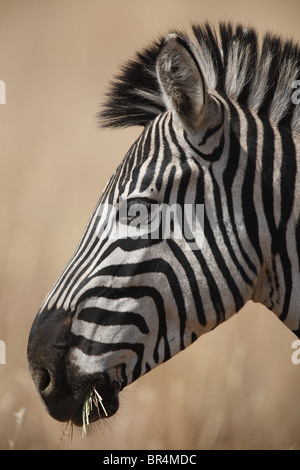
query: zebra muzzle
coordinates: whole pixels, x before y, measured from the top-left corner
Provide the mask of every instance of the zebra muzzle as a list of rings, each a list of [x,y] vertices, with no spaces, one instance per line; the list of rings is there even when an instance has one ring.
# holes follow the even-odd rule
[[[87,395],[89,396],[91,390],[95,390],[97,395],[101,398],[101,405],[93,400],[91,394],[91,406],[89,414],[89,422],[92,423],[100,419],[110,417],[115,414],[119,407],[119,400],[118,396],[119,392],[119,388],[117,384],[109,380],[108,374],[104,373],[98,380],[94,380],[91,385],[87,387],[84,398],[75,412],[70,419],[76,426],[83,426],[83,419],[85,403]]]
[[[58,421],[71,421],[78,426],[82,426],[82,408],[86,395],[92,386],[102,398],[105,412],[99,407],[94,407],[89,417],[91,423],[101,418],[112,416],[118,409],[119,405],[118,394],[120,390],[120,386],[117,381],[113,380],[106,371],[98,371],[93,374],[86,374],[70,361],[71,337],[71,317],[69,313],[61,310],[42,312],[36,317],[30,333],[27,352],[29,367],[35,385],[49,414]]]

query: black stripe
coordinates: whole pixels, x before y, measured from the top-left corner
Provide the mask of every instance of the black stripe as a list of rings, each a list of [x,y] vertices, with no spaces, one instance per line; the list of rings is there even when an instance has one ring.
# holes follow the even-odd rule
[[[211,153],[207,154],[203,153],[199,149],[192,145],[187,135],[186,131],[184,131],[184,137],[187,143],[192,149],[196,154],[206,161],[213,162],[219,160],[223,153],[224,146],[225,140],[224,133],[223,131],[220,137],[219,144],[214,149]]]
[[[299,217],[296,225],[295,232],[296,244],[297,250],[298,260],[299,274],[300,272],[300,215]]]
[[[103,326],[128,325],[133,325],[137,327],[143,334],[148,334],[149,330],[143,316],[137,313],[128,311],[123,312],[107,310],[102,308],[94,307],[88,307],[81,310],[78,316],[78,320],[83,320],[87,322],[92,323]]]
[[[238,113],[235,107],[232,103],[228,102],[230,109],[229,151],[226,166],[223,175],[223,184],[226,195],[227,205],[231,226],[241,254],[248,267],[252,270],[254,274],[257,274],[257,270],[254,264],[249,257],[243,246],[238,233],[234,215],[233,202],[233,185],[240,160],[241,147],[240,144],[240,121]]]
[[[208,128],[204,134],[201,140],[198,144],[198,146],[202,146],[205,145],[208,139],[221,129],[224,123],[224,116],[223,114],[221,122],[215,126],[211,128]],[[223,105],[222,107],[222,113],[223,111]]]
[[[154,178],[158,155],[159,155],[160,147],[159,125],[162,121],[160,119],[159,122],[152,123],[150,136],[149,139],[149,144],[148,153],[143,153],[144,161],[147,162],[144,176],[141,182],[139,190],[140,192],[144,192],[149,187],[152,182]],[[136,182],[137,182],[140,170],[139,166],[135,168],[135,169],[130,188],[130,193],[136,189]],[[151,158],[149,156],[150,150],[151,152],[150,143],[152,140],[152,134],[154,134],[154,141],[153,148],[154,146],[153,154]]]
[[[137,356],[137,361],[133,371],[133,381],[140,377],[142,369],[142,364],[144,349],[144,345],[140,343],[106,343],[94,341],[86,338],[80,335],[76,335],[72,334],[71,347],[75,347],[81,350],[85,354],[91,356],[100,356],[107,353],[119,351],[124,350],[132,350]]]
[[[276,232],[276,225],[274,216],[273,197],[273,183],[274,161],[274,154],[275,150],[274,145],[274,139],[275,139],[273,130],[270,124],[267,120],[263,120],[263,125],[264,132],[263,141],[262,166],[261,180],[262,192],[262,198],[264,211],[270,233],[274,235]],[[278,251],[277,240],[272,236],[272,252],[277,253]]]
[[[259,234],[257,213],[254,202],[254,187],[256,171],[257,145],[257,130],[256,123],[250,112],[245,109],[244,110],[248,125],[247,132],[247,153],[242,150],[243,156],[242,158],[247,158],[247,162],[242,187],[242,202],[243,218],[249,240],[254,248],[261,264],[263,263],[263,257],[259,241]]]
[[[292,264],[288,254],[286,235],[287,225],[292,213],[294,202],[297,166],[296,161],[296,151],[291,130],[282,126],[279,130],[281,136],[282,148],[282,161],[280,173],[281,173],[281,185],[280,189],[281,197],[281,217],[278,229],[278,246],[280,254],[284,277],[285,285],[285,297],[282,312],[279,318],[283,321],[286,319],[289,309],[292,287]]]
[[[156,183],[155,183],[157,191],[160,191],[162,187],[164,179],[165,172],[167,167],[171,161],[172,159],[172,154],[167,138],[165,137],[161,143],[160,141],[160,149],[163,153],[163,157],[160,163],[159,170],[159,171],[156,177]],[[172,128],[172,116],[170,116],[168,127],[165,119],[162,123],[161,121],[161,125],[164,128],[163,133],[164,136],[168,135],[170,131],[170,128]]]
[[[169,173],[167,182],[166,183],[164,198],[164,203],[169,205],[171,192],[173,188],[174,177],[176,172],[176,167],[177,166],[173,165]]]

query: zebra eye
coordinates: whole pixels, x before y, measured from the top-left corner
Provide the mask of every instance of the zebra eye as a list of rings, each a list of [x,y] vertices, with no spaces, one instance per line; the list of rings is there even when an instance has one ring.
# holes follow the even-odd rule
[[[121,224],[125,224],[140,227],[149,224],[153,215],[158,204],[156,201],[150,199],[142,198],[138,198],[136,199],[131,199],[124,201],[120,206],[118,214],[118,219]]]

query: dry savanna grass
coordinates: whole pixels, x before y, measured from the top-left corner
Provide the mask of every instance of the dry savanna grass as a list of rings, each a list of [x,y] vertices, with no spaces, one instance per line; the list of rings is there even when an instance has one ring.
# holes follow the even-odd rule
[[[36,311],[73,252],[99,196],[106,182],[140,131],[136,129],[110,131],[97,129],[95,116],[110,79],[122,63],[150,40],[174,27],[190,31],[190,21],[206,21],[233,20],[255,25],[260,33],[267,29],[300,41],[299,19],[300,7],[298,0],[275,1],[201,0],[104,1],[100,0],[44,0],[0,0],[0,79],[6,83],[6,105],[0,105],[1,232],[0,255],[1,260],[0,339],[6,345],[6,364],[0,364],[0,449],[196,449],[300,449],[300,367],[291,362],[293,335],[264,307],[249,302],[241,312],[168,362],[141,378],[122,392],[120,410],[114,418],[99,420],[83,438],[81,429],[74,428],[71,440],[70,429],[47,415],[36,392],[27,368],[26,349],[29,331]]]

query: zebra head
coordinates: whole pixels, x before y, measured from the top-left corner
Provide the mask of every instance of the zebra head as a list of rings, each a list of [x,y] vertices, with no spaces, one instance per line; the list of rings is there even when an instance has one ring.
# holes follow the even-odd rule
[[[271,110],[278,121],[284,115],[298,123],[285,102],[280,110],[275,109],[276,87],[271,98],[267,92],[272,77],[265,74],[260,84],[259,78],[267,57],[271,68],[273,43],[269,37],[259,57],[255,31],[223,25],[220,29],[220,42],[210,26],[194,27],[197,44],[177,33],[172,33],[139,55],[137,59],[129,63],[112,87],[105,110],[101,115],[108,127],[141,125],[145,128],[108,182],[75,253],[44,302],[32,326],[28,347],[29,366],[37,388],[50,414],[56,419],[82,425],[82,404],[89,388],[93,386],[102,397],[108,417],[118,410],[118,394],[127,385],[188,346],[202,334],[209,331],[238,311],[250,299],[260,301],[273,309],[280,294],[284,252],[275,260],[270,238],[272,216],[266,212],[270,180],[263,191],[261,187],[264,159],[271,156],[262,143],[268,136],[274,145],[274,129],[268,121],[262,122],[259,113],[263,109]],[[286,223],[292,211],[292,199],[282,203]],[[290,62],[291,54],[281,48],[276,60]],[[95,420],[101,415],[95,412],[90,419]],[[294,175],[288,184],[296,186]]]

